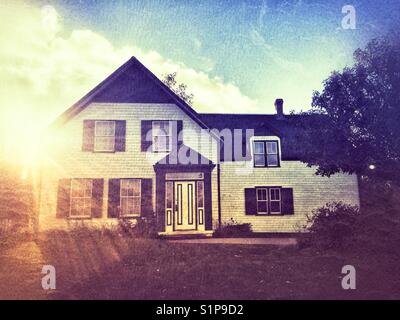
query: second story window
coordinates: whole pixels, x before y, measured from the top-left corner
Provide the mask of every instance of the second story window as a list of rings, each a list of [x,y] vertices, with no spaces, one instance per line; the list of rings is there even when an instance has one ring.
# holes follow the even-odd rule
[[[254,141],[254,167],[279,167],[279,162],[278,143],[277,141]]]
[[[115,150],[115,121],[105,121],[95,121],[95,128],[94,147],[94,151],[101,152],[111,152]]]
[[[171,144],[172,136],[171,129],[172,129],[171,125],[169,121],[153,121],[152,124],[152,133],[153,147],[153,151],[158,152],[167,152],[171,150]]]

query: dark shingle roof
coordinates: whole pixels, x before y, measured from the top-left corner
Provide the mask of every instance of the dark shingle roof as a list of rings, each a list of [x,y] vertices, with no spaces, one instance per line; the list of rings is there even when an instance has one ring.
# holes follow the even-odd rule
[[[232,129],[254,129],[255,136],[264,136],[273,135],[281,138],[282,158],[284,160],[298,160],[298,157],[295,138],[299,131],[296,125],[303,115],[285,115],[279,118],[276,114],[218,114],[204,113],[202,114],[198,114],[201,119],[205,123],[211,128],[221,130],[225,128]]]

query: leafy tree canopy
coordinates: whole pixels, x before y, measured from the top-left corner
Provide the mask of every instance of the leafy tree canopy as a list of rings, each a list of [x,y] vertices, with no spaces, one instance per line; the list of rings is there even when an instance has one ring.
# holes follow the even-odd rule
[[[165,74],[162,81],[173,91],[182,99],[187,103],[187,104],[192,105],[194,96],[192,93],[188,93],[187,90],[187,85],[182,83],[178,84],[176,79],[177,73],[175,72],[173,73]]]
[[[341,72],[335,71],[324,82],[324,88],[322,92],[313,92],[312,110],[302,113],[306,117],[301,117],[302,132],[299,136],[299,146],[301,146],[301,160],[308,164],[317,166],[317,174],[329,176],[339,172],[356,173],[366,177],[400,181],[400,36],[389,36],[369,42],[365,49],[357,49],[354,53],[354,66],[345,68]]]

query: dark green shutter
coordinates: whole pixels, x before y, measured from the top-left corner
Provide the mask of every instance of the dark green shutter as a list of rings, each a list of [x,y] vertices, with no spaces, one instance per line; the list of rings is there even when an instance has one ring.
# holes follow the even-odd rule
[[[71,183],[71,179],[60,179],[58,183],[57,204],[56,218],[66,218],[69,216],[70,208],[70,201]]]
[[[125,144],[126,138],[126,121],[124,120],[117,120],[115,123],[115,151],[124,152],[126,147],[126,142]]]
[[[93,179],[92,182],[92,199],[91,214],[92,218],[101,218],[102,216],[103,195],[104,181],[104,179]]]
[[[82,151],[94,151],[94,145],[95,125],[95,121],[93,120],[84,120],[83,123],[83,128],[82,147]]]
[[[152,144],[152,138],[151,134],[152,126],[152,120],[142,120],[141,123],[141,151],[150,151],[152,150],[148,148],[151,148]]]
[[[254,188],[246,188],[244,189],[245,197],[245,214],[248,215],[255,215],[257,212],[256,193],[256,189]]]
[[[141,215],[145,217],[151,217],[153,216],[152,195],[152,180],[151,178],[149,179],[141,179]]]
[[[117,218],[119,217],[120,209],[120,179],[109,179],[108,190],[108,217],[111,218]]]
[[[293,193],[293,189],[291,188],[282,188],[281,191],[282,212],[282,214],[289,215],[293,215],[294,213],[294,208]]]
[[[177,123],[177,136],[178,146],[182,144],[183,142],[183,122],[182,120],[178,120]]]

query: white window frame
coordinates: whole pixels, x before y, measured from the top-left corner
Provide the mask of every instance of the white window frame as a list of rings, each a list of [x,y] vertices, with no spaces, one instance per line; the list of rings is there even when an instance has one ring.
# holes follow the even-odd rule
[[[70,192],[70,203],[69,214],[69,218],[91,218],[92,197],[93,195],[93,179],[71,179]],[[83,181],[90,181],[91,185],[90,192],[90,196],[84,194],[84,196],[73,196],[73,192],[74,182],[82,183],[81,182]],[[83,199],[84,203],[84,209],[86,209],[87,204],[89,208],[89,214],[86,214],[72,215],[72,206],[74,199]],[[85,202],[88,201],[88,203]]]
[[[153,121],[152,122],[152,148],[153,152],[170,152],[172,148],[172,125],[171,121],[167,120],[155,120]],[[165,149],[156,149],[156,147],[158,144],[156,146],[155,140],[156,137],[169,137],[168,141],[169,141],[168,147],[167,145]],[[168,130],[169,132],[165,134],[159,134],[155,135],[156,129],[155,131],[154,127],[156,123],[168,123]]]
[[[130,178],[126,179],[120,179],[120,206],[121,210],[120,211],[120,215],[122,218],[139,217],[141,216],[141,202],[142,192],[141,187],[142,189],[141,183],[141,179],[135,178]],[[123,211],[122,200],[124,199],[128,199],[130,198],[138,198],[139,200],[139,212],[136,214],[124,214]],[[138,181],[139,185],[139,195],[137,196],[128,196],[122,195],[122,191],[123,187],[122,186],[123,182],[128,182],[133,180],[136,181]]]
[[[260,187],[262,188],[256,188],[256,198],[257,214],[262,215],[268,215],[269,207],[269,195],[268,188],[264,188]],[[265,206],[267,211],[265,212],[263,212],[259,211],[259,202],[266,202],[266,206]],[[265,191],[266,199],[261,199],[261,201],[258,197],[258,191],[261,190]]]
[[[280,165],[279,152],[279,142],[276,140],[268,140],[264,139],[266,140],[253,140],[253,163],[254,167],[279,167]],[[268,162],[268,155],[276,155],[277,159],[277,161],[276,165],[273,165]],[[257,155],[262,155],[264,158],[264,165],[256,164],[255,156]],[[276,153],[268,153],[268,143],[272,143],[276,145]],[[262,143],[264,152],[263,153],[259,152],[256,152],[256,149],[255,144],[257,143]]]
[[[116,125],[116,121],[112,120],[95,120],[94,140],[94,151],[97,152],[114,152],[115,150],[115,145]],[[100,123],[112,123],[113,125],[113,133],[109,135],[98,135],[97,132],[97,125]],[[112,148],[108,149],[102,149],[98,148],[98,146],[96,142],[97,138],[103,138],[105,137],[110,138],[108,137],[113,137],[113,141]]]
[[[269,201],[269,207],[270,205],[269,211],[271,215],[273,215],[277,214],[277,215],[282,213],[282,203],[281,192],[281,188],[269,188],[269,195],[268,193]],[[274,202],[278,202],[279,204],[279,212],[272,212],[272,208],[271,203]],[[279,200],[272,200],[271,191],[273,190],[277,190],[279,195]]]

